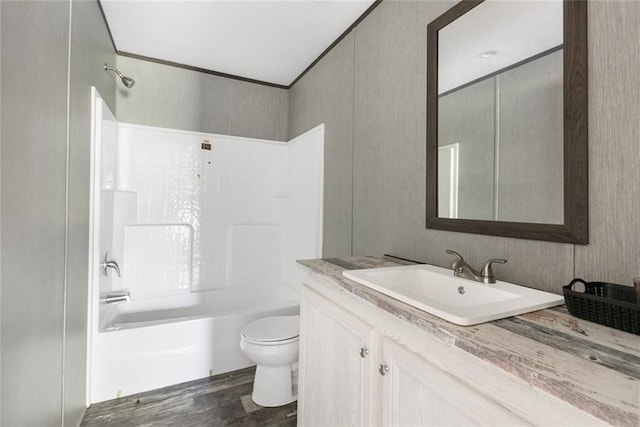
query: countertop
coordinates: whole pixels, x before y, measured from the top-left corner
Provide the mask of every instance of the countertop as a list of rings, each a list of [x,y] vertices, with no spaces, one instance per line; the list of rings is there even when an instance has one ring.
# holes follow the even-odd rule
[[[334,284],[405,321],[433,336],[498,367],[596,417],[612,425],[640,426],[640,336],[610,328],[574,317],[562,306],[472,326],[458,326],[410,306],[342,276],[344,270],[398,266],[412,263],[391,257],[369,257],[335,258],[297,261]]]

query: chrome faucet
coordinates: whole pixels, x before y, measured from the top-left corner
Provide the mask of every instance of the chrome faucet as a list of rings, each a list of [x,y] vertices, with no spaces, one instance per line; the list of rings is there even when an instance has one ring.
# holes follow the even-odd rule
[[[114,294],[107,294],[106,296],[102,296],[100,299],[100,303],[105,304],[109,304],[125,302],[130,302],[131,300],[129,291],[125,291],[125,292]]]
[[[461,277],[467,279],[476,281],[487,284],[491,284],[496,282],[492,267],[492,263],[499,263],[503,264],[508,261],[504,259],[490,259],[484,264],[480,272],[477,271],[468,264],[459,253],[452,250],[446,250],[446,254],[454,255],[457,259],[450,263],[456,277]]]
[[[111,268],[115,270],[118,277],[121,277],[121,273],[118,265],[116,261],[114,260],[108,260],[108,252],[105,252],[105,254],[103,262],[101,263],[101,267],[103,271],[104,276],[107,277],[108,275],[108,269]]]

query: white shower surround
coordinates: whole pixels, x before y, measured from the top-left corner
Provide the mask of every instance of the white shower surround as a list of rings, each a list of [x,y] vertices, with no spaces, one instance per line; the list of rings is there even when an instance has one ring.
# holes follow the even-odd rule
[[[320,257],[322,252],[322,217],[324,129],[322,125],[287,143],[117,123],[96,92],[94,103],[93,147],[91,288],[89,306],[90,330],[87,404],[251,366],[238,346],[240,329],[249,321],[269,315],[296,314],[298,310],[297,288],[301,284],[304,271],[294,263],[296,259]],[[100,295],[127,290],[131,293],[132,302],[112,305],[98,304]],[[106,251],[121,265],[122,277],[118,278],[111,269],[108,277],[102,276],[99,265]],[[202,144],[211,144],[211,150],[202,149]]]

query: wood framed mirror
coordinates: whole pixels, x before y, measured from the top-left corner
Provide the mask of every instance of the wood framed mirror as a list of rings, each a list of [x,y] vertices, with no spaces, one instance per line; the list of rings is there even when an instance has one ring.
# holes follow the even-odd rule
[[[588,145],[587,122],[587,5],[585,0],[549,0],[518,2],[505,2],[490,0],[463,0],[427,26],[427,228],[451,231],[578,244],[588,244]],[[523,10],[506,10],[518,6]]]

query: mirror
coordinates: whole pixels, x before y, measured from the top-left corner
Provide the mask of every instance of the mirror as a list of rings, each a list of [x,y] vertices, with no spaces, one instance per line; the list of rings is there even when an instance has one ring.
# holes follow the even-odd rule
[[[516,2],[464,0],[428,25],[427,32],[427,228],[539,240],[583,244],[588,244],[587,85],[586,2],[581,0],[544,0]]]

